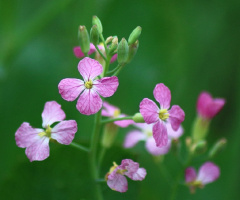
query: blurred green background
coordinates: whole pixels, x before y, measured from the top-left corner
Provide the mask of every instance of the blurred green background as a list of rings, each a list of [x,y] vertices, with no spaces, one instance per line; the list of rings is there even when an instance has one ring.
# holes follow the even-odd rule
[[[177,199],[216,199],[220,200],[231,199],[239,199],[240,137],[240,94],[239,90],[240,80],[239,58],[240,52],[240,2],[235,0],[199,0],[195,1],[187,0],[180,1],[154,0],[115,0],[44,0],[40,1],[24,0],[0,0],[0,136],[0,199],[93,199],[86,154],[67,146],[51,144],[50,157],[44,161],[30,163],[25,154],[23,149],[17,147],[15,143],[14,134],[23,121],[28,122],[35,127],[41,127],[41,114],[46,101],[55,100],[62,105],[68,119],[77,119],[79,129],[74,140],[87,146],[93,123],[93,116],[83,116],[75,108],[76,102],[65,102],[58,93],[57,85],[61,79],[68,77],[80,78],[77,68],[78,59],[73,56],[72,48],[78,44],[77,31],[79,25],[85,25],[90,31],[92,15],[97,15],[102,21],[105,36],[116,35],[120,38],[127,37],[136,26],[140,25],[143,29],[140,41],[139,51],[134,59],[119,75],[120,85],[114,96],[108,99],[110,103],[119,106],[124,113],[133,114],[138,111],[140,101],[146,97],[153,99],[153,89],[157,83],[162,82],[169,87],[172,93],[172,104],[180,105],[185,110],[186,118],[183,124],[185,131],[182,141],[190,133],[193,120],[196,115],[196,101],[200,92],[204,90],[208,91],[215,97],[224,97],[227,103],[219,115],[215,117],[212,123],[208,137],[208,143],[210,147],[219,137],[226,137],[228,141],[227,147],[214,161],[221,169],[221,176],[217,181],[191,195],[187,187],[180,185],[177,195]],[[112,191],[103,183],[102,188],[106,200],[116,199],[150,200],[169,199],[171,188],[160,173],[158,167],[146,151],[143,143],[139,144],[132,150],[124,150],[121,146],[126,130],[121,130],[114,147],[108,151],[101,172],[102,177],[108,170],[113,161],[119,163],[124,158],[131,158],[147,169],[148,174],[145,180],[141,182],[134,182],[129,179],[129,190],[123,194]],[[170,154],[164,162],[174,177],[179,167]],[[193,166],[197,168],[203,163],[196,161]]]

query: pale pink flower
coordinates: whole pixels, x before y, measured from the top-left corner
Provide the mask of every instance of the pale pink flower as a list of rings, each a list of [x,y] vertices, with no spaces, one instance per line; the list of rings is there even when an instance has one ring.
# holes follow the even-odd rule
[[[162,147],[167,145],[168,141],[168,133],[166,125],[166,121],[167,122],[171,123],[172,129],[176,131],[180,126],[180,124],[184,121],[185,115],[184,111],[177,105],[173,105],[171,109],[169,110],[171,98],[171,93],[169,89],[162,83],[155,85],[155,87],[153,93],[155,98],[160,104],[160,110],[159,108],[156,104],[156,103],[151,100],[147,98],[145,98],[141,101],[140,106],[140,112],[142,115],[144,119],[147,124],[154,124],[153,127],[153,136],[155,140],[158,147]]]
[[[82,51],[80,46],[76,46],[78,47],[74,47],[73,50],[74,54],[77,58],[81,58],[84,57],[84,53]],[[88,55],[90,55],[95,52],[97,52],[97,51],[95,47],[91,42],[90,44],[90,49],[88,53]],[[110,61],[111,63],[115,61],[116,61],[117,57],[117,54],[114,54],[111,59]],[[105,53],[105,49],[103,45],[98,45],[99,50],[100,50],[104,53]]]
[[[185,181],[188,185],[190,188],[191,192],[194,192],[197,187],[202,188],[207,184],[212,182],[219,178],[220,172],[219,167],[214,164],[215,163],[209,162],[205,162],[200,168],[198,174],[197,174],[196,170],[192,167],[188,167],[185,171]]]
[[[143,168],[139,168],[139,164],[138,163],[133,161],[130,159],[124,159],[119,166],[114,162],[114,166],[110,168],[110,170],[108,174],[106,176],[107,184],[112,190],[120,192],[126,192],[128,189],[128,184],[127,180],[125,176],[126,176],[133,180],[140,181],[144,179],[146,175],[147,174],[145,169]]]
[[[80,61],[78,65],[78,69],[84,80],[77,79],[73,78],[68,78],[61,80],[58,86],[59,92],[61,94],[62,98],[68,101],[73,101],[80,95],[78,100],[76,106],[80,113],[87,115],[95,114],[101,109],[102,105],[102,100],[99,95],[105,97],[109,97],[113,95],[116,91],[119,84],[118,79],[116,76],[109,77],[105,77],[100,79],[96,79],[103,71],[102,65],[97,61],[93,59],[86,57]]]
[[[121,113],[119,108],[112,105],[106,102],[103,102],[102,116],[109,117],[114,119],[115,118],[120,118],[128,116],[126,115]],[[117,126],[124,127],[122,128],[129,126],[129,125],[134,123],[134,121],[132,120],[122,120],[118,121],[114,121],[113,123],[117,125]]]
[[[77,131],[77,124],[75,120],[64,120],[66,116],[64,112],[61,108],[61,105],[54,101],[49,101],[51,102],[46,102],[42,115],[42,119],[43,121],[42,125],[44,129],[32,128],[29,123],[25,122],[21,124],[21,125],[18,129],[15,134],[15,138],[17,146],[22,148],[26,148],[25,152],[30,161],[38,160],[39,161],[46,159],[49,155],[49,139],[53,139],[57,141],[62,144],[69,145],[72,141]],[[50,127],[54,122],[60,122],[52,128]]]
[[[197,109],[198,113],[202,118],[207,119],[212,119],[215,115],[219,114],[218,113],[223,107],[225,103],[225,100],[222,98],[215,98],[214,100],[210,94],[206,92],[202,92],[199,96],[198,98],[197,105]]]

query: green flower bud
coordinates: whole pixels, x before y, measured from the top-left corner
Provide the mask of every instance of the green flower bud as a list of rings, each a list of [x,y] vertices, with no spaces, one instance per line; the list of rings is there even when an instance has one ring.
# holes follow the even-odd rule
[[[209,153],[209,157],[212,158],[219,154],[225,147],[227,143],[227,140],[225,138],[221,138],[223,139],[218,140],[210,150]]]
[[[79,26],[79,32],[80,46],[83,53],[86,54],[89,52],[90,48],[90,42],[89,35],[85,26]]]
[[[129,44],[129,49],[128,62],[127,60],[128,63],[132,60],[136,53],[138,49],[139,45],[139,41],[137,40],[136,42],[130,45]]]
[[[135,28],[130,35],[128,40],[128,44],[130,45],[136,42],[138,39],[141,33],[142,29],[139,25],[138,27]]]
[[[118,38],[116,37],[114,37],[112,41],[112,43],[109,48],[109,54],[113,54],[117,48],[118,46]]]
[[[102,24],[100,20],[97,16],[93,16],[92,20],[92,24],[95,25],[97,25],[98,30],[99,34],[102,34],[103,30]]]
[[[205,152],[206,150],[207,145],[206,141],[200,141],[192,145],[191,149],[190,149],[192,154],[200,154]]]
[[[107,44],[111,42],[113,42],[111,41],[115,38],[113,36],[109,36],[106,40],[105,43]]]
[[[99,44],[99,34],[98,30],[97,25],[93,25],[90,31],[90,40],[95,46]]]
[[[199,116],[198,116],[195,121],[193,127],[192,135],[194,143],[195,143],[199,141],[204,140],[207,135],[210,123],[210,120],[202,118]]]
[[[129,50],[128,44],[125,38],[122,38],[122,39],[118,45],[117,53],[118,55],[117,60],[118,58],[118,63],[121,65],[123,65],[127,63]]]
[[[106,124],[104,128],[103,135],[101,143],[103,147],[108,148],[110,148],[112,145],[114,141],[118,131],[118,126],[113,123],[109,123],[107,124]]]
[[[134,122],[139,123],[145,123],[143,116],[142,117],[141,113],[137,113],[132,117],[134,118],[132,118]]]

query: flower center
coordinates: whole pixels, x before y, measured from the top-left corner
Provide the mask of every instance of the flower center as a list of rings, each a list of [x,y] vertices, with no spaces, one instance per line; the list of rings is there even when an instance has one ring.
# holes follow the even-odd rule
[[[90,80],[85,82],[85,86],[87,89],[91,89],[93,86],[93,82]]]
[[[161,109],[159,113],[159,118],[164,121],[169,118],[169,114],[167,109]]]
[[[38,135],[41,137],[45,136],[50,138],[51,140],[51,130],[52,128],[48,125],[45,131],[44,132],[40,132]]]
[[[114,110],[113,116],[116,118],[117,117],[120,115],[120,111],[121,110],[118,109]]]

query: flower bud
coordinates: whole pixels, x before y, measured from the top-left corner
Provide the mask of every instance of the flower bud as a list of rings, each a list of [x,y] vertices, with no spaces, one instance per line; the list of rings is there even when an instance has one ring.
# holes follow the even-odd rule
[[[122,39],[118,45],[117,53],[118,55],[117,60],[118,58],[118,63],[121,65],[123,65],[127,63],[129,50],[128,44],[125,38],[122,38]]]
[[[106,40],[105,44],[106,43],[107,44],[111,42],[113,42],[111,41],[115,38],[113,36],[109,36]]]
[[[106,124],[104,128],[103,135],[101,143],[103,147],[108,148],[110,148],[112,145],[114,141],[118,131],[118,126],[113,123],[109,123],[107,124]]]
[[[207,135],[208,130],[209,129],[210,121],[210,120],[202,118],[201,116],[198,116],[195,121],[193,127],[192,135],[193,139],[193,140],[195,143],[199,141],[204,140]]]
[[[139,26],[135,28],[130,35],[128,40],[128,44],[130,45],[136,42],[138,39],[141,33],[142,28]]]
[[[129,44],[129,49],[128,62],[127,60],[128,63],[132,60],[136,53],[138,49],[139,45],[139,41],[137,40],[136,42],[130,45]]]
[[[209,155],[210,158],[212,158],[216,156],[218,154],[225,148],[227,141],[225,138],[221,138],[223,139],[218,140],[215,144],[210,150]]]
[[[139,123],[145,123],[143,116],[142,117],[141,113],[137,113],[132,117],[134,118],[132,118],[134,122]]]
[[[92,24],[95,25],[97,25],[98,30],[99,34],[102,34],[103,30],[102,24],[100,20],[97,16],[93,16],[92,20]]]
[[[192,145],[191,149],[191,153],[196,154],[200,154],[205,152],[206,151],[206,147],[207,145],[206,141],[200,141]]]
[[[99,41],[99,34],[98,30],[97,25],[93,25],[90,31],[90,40],[95,46],[98,45]]]
[[[79,26],[79,32],[80,46],[83,53],[86,54],[89,52],[90,48],[90,42],[89,35],[85,26]]]
[[[116,49],[117,49],[118,45],[118,38],[116,37],[114,37],[112,41],[112,43],[109,48],[109,54],[113,54]]]

